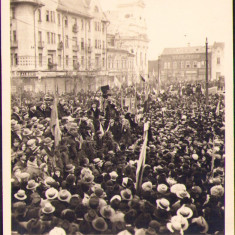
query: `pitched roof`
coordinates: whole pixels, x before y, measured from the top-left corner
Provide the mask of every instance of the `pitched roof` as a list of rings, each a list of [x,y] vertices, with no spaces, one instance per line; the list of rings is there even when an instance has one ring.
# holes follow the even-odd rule
[[[92,17],[89,13],[89,9],[87,5],[85,5],[83,0],[59,0],[58,3],[58,7],[57,9],[61,11],[64,11],[69,13],[76,14],[87,17],[91,18]]]
[[[190,46],[188,47],[172,48],[165,48],[163,51],[162,55],[166,55],[179,54],[190,54],[201,53],[205,53],[205,46],[196,46],[192,47]],[[208,46],[210,52],[210,45],[209,47]]]

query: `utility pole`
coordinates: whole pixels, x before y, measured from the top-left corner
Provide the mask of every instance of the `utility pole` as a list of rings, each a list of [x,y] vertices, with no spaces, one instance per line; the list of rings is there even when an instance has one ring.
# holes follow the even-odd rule
[[[158,56],[158,94],[159,94],[161,89],[160,88],[160,56]]]
[[[205,86],[206,90],[206,106],[208,106],[208,41],[206,37],[206,88]]]

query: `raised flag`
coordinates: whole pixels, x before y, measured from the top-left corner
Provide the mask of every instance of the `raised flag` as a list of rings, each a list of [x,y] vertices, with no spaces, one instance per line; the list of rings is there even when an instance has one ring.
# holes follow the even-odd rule
[[[102,137],[104,135],[104,131],[101,123],[100,124],[100,129],[99,129],[101,133]]]
[[[159,71],[158,78],[158,90],[160,93],[161,87],[161,82],[160,73]]]
[[[114,81],[114,85],[118,87],[120,89],[121,88],[121,84],[119,80],[118,80],[116,76],[115,75]]]
[[[154,79],[155,76],[155,72],[153,67],[153,70],[152,75]]]
[[[51,117],[50,126],[52,134],[54,137],[54,141],[55,147],[59,145],[59,143],[61,140],[61,131],[59,126],[58,111],[57,106],[58,102],[56,94],[55,96],[52,109],[51,113]]]
[[[216,116],[219,116],[220,112],[220,101],[219,99],[216,109],[216,113],[215,111]]]
[[[148,137],[148,128],[149,126],[145,124],[144,127],[144,140],[139,157],[139,159],[137,164],[136,177],[136,189],[137,193],[139,192],[142,184],[143,175],[145,164],[146,156],[146,152]]]
[[[144,83],[146,80],[141,74],[140,76],[141,79]]]

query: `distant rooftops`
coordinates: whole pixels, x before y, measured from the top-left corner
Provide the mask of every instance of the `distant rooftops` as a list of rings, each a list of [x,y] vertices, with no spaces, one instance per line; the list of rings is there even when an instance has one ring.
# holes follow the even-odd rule
[[[162,55],[166,55],[181,54],[190,54],[205,53],[205,46],[188,46],[188,47],[170,48],[164,48]],[[210,50],[219,47],[224,48],[224,43],[222,42],[216,42],[212,45],[214,46],[208,46],[208,52],[212,51]]]
[[[166,55],[179,54],[188,54],[201,53],[205,53],[205,47],[201,46],[191,47],[190,46],[188,47],[172,48],[165,48],[163,51],[162,55]]]

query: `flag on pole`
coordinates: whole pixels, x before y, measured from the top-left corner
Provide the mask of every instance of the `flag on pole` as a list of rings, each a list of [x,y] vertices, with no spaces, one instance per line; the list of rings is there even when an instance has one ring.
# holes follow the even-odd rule
[[[55,96],[52,109],[51,113],[51,117],[50,126],[52,134],[54,137],[54,141],[55,147],[59,145],[59,143],[61,140],[61,131],[59,126],[58,111],[57,107],[58,101],[56,94]]]
[[[216,109],[216,113],[215,111],[216,116],[219,116],[220,112],[220,101],[219,99]]]
[[[100,124],[100,129],[99,129],[101,133],[102,137],[104,135],[104,131],[101,123]]]
[[[118,87],[120,89],[121,88],[121,84],[119,80],[118,80],[116,76],[115,75],[114,81],[114,85]]]
[[[160,92],[161,87],[161,83],[160,72],[158,75],[158,91]]]
[[[153,70],[152,75],[154,79],[155,77],[155,72],[153,67]]]
[[[148,123],[145,123],[144,128],[144,142],[142,146],[137,165],[136,176],[136,189],[137,193],[138,193],[141,187],[142,183],[144,169],[146,157],[146,152],[148,137],[148,127],[149,127]]]
[[[157,95],[157,91],[154,87],[153,90],[153,91],[155,95]]]
[[[144,83],[146,80],[141,74],[140,76],[141,79]]]
[[[121,88],[121,108],[123,112],[123,90]]]

